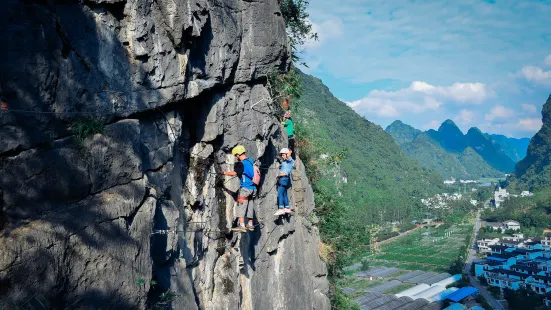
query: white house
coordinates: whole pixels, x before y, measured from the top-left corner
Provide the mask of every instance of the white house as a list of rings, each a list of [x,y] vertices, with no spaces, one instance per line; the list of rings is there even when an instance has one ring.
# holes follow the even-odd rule
[[[509,194],[506,189],[502,189],[500,186],[497,191],[494,192],[494,199],[496,207],[499,207],[501,203],[505,201],[509,196]]]
[[[491,250],[490,246],[493,245],[497,244],[499,240],[499,238],[492,238],[494,239],[488,238],[483,238],[485,239],[478,240],[476,241],[479,253],[489,253],[492,251]]]
[[[485,225],[485,227],[488,227],[493,229],[494,230],[501,230],[503,233],[503,223],[501,222],[486,222]]]
[[[522,197],[528,197],[533,196],[533,193],[532,193],[528,191],[522,191],[520,195]]]
[[[499,230],[503,233],[507,230],[519,231],[521,227],[519,222],[511,220],[506,220],[508,221],[500,222],[486,222],[484,226],[489,227],[495,230]]]
[[[444,183],[445,184],[453,184],[455,183],[455,179],[453,177],[449,180],[445,180]]]
[[[516,231],[520,230],[520,223],[516,221],[510,220],[502,222],[504,227],[505,227],[505,230],[512,230]]]

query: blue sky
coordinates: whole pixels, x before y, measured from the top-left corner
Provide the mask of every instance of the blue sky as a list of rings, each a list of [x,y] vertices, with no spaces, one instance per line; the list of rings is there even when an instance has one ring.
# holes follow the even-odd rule
[[[454,120],[463,131],[475,126],[486,132],[503,134],[515,137],[531,137],[541,126],[541,108],[551,92],[551,28],[548,21],[551,14],[551,1],[517,0],[484,1],[480,0],[340,0],[312,0],[308,9],[311,21],[320,39],[306,43],[303,57],[310,68],[300,68],[321,79],[330,89],[336,97],[346,102],[361,115],[383,127],[398,119],[419,129],[437,128],[447,118]]]

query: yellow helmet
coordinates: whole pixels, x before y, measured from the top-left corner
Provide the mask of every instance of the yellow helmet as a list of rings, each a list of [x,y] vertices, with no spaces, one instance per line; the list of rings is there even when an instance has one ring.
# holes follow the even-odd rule
[[[232,150],[232,154],[235,155],[240,155],[246,152],[246,150],[244,146],[242,145],[239,145],[235,146]]]

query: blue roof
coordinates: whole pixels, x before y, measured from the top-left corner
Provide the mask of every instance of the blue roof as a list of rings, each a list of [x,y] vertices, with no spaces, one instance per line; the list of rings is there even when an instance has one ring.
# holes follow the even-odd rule
[[[458,302],[469,296],[479,293],[477,289],[471,286],[461,288],[448,296],[446,296],[446,298],[455,302]]]
[[[507,260],[505,259],[491,256],[487,256],[486,259],[500,262],[504,262]]]

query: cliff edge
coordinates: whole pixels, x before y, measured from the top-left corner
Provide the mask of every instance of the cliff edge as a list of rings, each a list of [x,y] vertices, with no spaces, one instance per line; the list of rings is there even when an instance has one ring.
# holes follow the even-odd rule
[[[330,309],[326,268],[318,252],[319,236],[315,218],[313,194],[299,159],[295,173],[291,198],[298,212],[287,221],[271,216],[276,209],[277,149],[287,145],[287,138],[278,121],[279,110],[266,89],[267,74],[275,67],[286,68],[289,59],[284,22],[276,0],[239,1],[187,0],[131,0],[31,1],[6,0],[0,14],[1,40],[7,43],[1,50],[0,94],[8,109],[0,113],[0,308],[44,304],[53,309],[142,309],[162,304],[177,309]],[[244,144],[250,157],[257,159],[263,172],[256,216],[261,222],[255,231],[240,235],[231,232],[235,191],[239,182],[216,173],[233,165],[230,149],[238,143]]]

